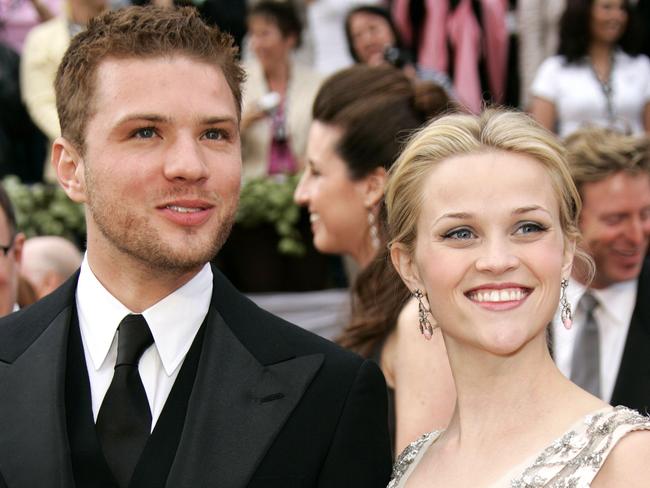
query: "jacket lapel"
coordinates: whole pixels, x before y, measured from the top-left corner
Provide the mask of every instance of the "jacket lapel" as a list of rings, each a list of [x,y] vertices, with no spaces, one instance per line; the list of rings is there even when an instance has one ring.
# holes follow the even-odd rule
[[[65,400],[64,396],[65,368],[68,334],[71,315],[71,305],[61,311],[28,348],[10,363],[0,362],[0,389],[2,396],[0,404],[0,456],[2,463],[0,468],[8,486],[47,486],[67,488],[73,485],[65,418]],[[23,327],[27,328],[31,325],[24,322]]]
[[[633,313],[615,386],[610,403],[614,405],[622,404],[646,413],[650,407],[650,350],[650,261],[646,261],[639,277],[636,305]]]
[[[201,360],[188,408],[185,426],[175,461],[166,486],[217,486],[224,488],[244,487],[321,365],[324,357],[320,354],[309,355],[296,358],[277,355],[273,360],[261,362],[242,344],[218,311],[211,308]],[[255,324],[262,332],[265,324]]]

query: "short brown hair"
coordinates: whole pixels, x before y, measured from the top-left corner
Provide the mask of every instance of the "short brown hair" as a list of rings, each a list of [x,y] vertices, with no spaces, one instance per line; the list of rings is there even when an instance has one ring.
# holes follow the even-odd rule
[[[244,78],[244,73],[237,60],[237,49],[231,36],[205,24],[194,8],[188,7],[166,9],[152,6],[142,7],[134,6],[104,13],[91,20],[86,30],[73,38],[58,69],[55,84],[57,108],[62,135],[76,146],[82,153],[85,147],[85,127],[95,108],[93,101],[98,65],[107,58],[150,58],[182,54],[220,68],[234,97],[239,115],[241,111],[241,84]]]
[[[634,174],[644,173],[650,175],[650,139],[645,136],[626,135],[609,129],[596,127],[589,127],[578,130],[565,139],[565,145],[567,149],[567,158],[572,176],[580,192],[584,183],[601,181],[614,174],[622,171]]]

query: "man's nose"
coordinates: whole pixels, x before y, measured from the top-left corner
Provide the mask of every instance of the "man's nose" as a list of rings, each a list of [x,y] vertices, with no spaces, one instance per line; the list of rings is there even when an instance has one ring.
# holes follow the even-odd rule
[[[208,174],[208,166],[203,152],[205,149],[201,148],[199,141],[190,136],[180,135],[170,145],[167,150],[165,155],[164,172],[167,179],[179,181],[195,181],[207,178]]]
[[[625,233],[627,240],[636,246],[642,245],[648,238],[650,234],[650,225],[646,222],[644,222],[642,218],[638,216],[636,216],[629,220]]]

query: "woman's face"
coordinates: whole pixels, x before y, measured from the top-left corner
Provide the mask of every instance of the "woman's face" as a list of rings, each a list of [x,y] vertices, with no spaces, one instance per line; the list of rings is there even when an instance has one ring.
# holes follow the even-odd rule
[[[395,38],[387,21],[381,16],[365,12],[359,12],[352,15],[349,20],[349,27],[354,51],[356,52],[360,62],[371,65],[379,65],[384,63],[384,52],[386,48],[395,44]]]
[[[248,19],[248,29],[251,47],[257,58],[266,70],[280,63],[287,63],[292,49],[295,47],[296,41],[295,36],[284,37],[282,32],[274,21],[266,17],[257,15]]]
[[[294,199],[299,205],[307,207],[309,211],[314,245],[321,253],[346,254],[352,256],[358,263],[362,263],[369,248],[369,239],[367,179],[351,180],[346,164],[336,151],[337,144],[342,134],[342,129],[315,120],[310,127],[307,148],[307,165],[294,194]]]
[[[527,156],[508,152],[496,151],[452,157],[440,163],[427,177],[421,214],[418,222],[415,252],[411,261],[413,281],[408,283],[412,290],[416,287],[426,290],[433,315],[448,338],[499,355],[510,355],[544,332],[558,305],[561,279],[569,276],[574,246],[565,244],[559,216],[559,204],[549,176],[542,164]]]
[[[627,25],[628,17],[624,0],[594,0],[591,9],[590,33],[592,41],[614,44],[619,40],[625,31]]]

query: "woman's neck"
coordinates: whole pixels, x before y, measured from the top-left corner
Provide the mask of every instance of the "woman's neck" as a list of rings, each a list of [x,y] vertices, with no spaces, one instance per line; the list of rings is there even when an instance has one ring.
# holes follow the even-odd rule
[[[290,67],[289,63],[279,63],[275,65],[264,68],[264,73],[269,90],[270,91],[277,92],[281,94],[285,94],[288,85],[290,73]]]
[[[547,348],[545,334],[542,333],[513,355],[499,356],[456,345],[452,339],[446,341],[457,390],[457,401],[456,410],[445,435],[458,448],[477,448],[482,439],[492,439],[520,435],[538,419],[556,410],[560,398],[566,398],[573,387],[555,366]]]

